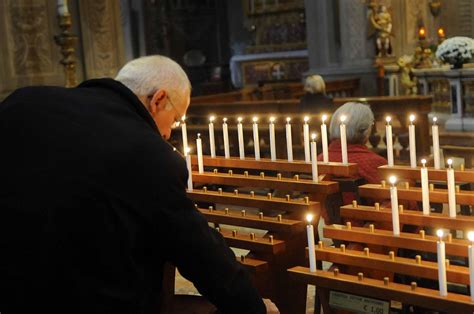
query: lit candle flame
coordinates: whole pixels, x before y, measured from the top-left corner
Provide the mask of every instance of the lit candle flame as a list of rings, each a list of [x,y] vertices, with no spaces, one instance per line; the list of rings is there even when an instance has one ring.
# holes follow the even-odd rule
[[[346,116],[344,115],[343,114],[340,118],[341,123],[344,123],[346,119]]]
[[[289,123],[291,120],[291,118],[289,117],[286,118],[287,123]]]
[[[453,160],[452,159],[448,159],[447,162],[448,165],[451,169],[452,163],[453,165]]]
[[[436,124],[438,120],[438,118],[437,117],[433,117],[433,123]]]
[[[424,167],[425,167],[427,162],[426,159],[422,159],[421,162],[423,166]]]
[[[317,136],[316,133],[312,133],[311,137],[313,141],[315,140]]]
[[[306,124],[309,120],[309,117],[307,116],[304,117],[304,121]]]
[[[469,231],[467,235],[468,238],[471,243],[474,242],[474,231]]]
[[[185,153],[188,154],[191,152],[191,148],[190,147],[186,147],[185,149]]]
[[[276,119],[274,119],[276,118],[272,116],[271,118],[270,116],[270,122],[273,123],[274,123]]]
[[[210,116],[209,121],[210,119],[211,124],[215,119],[215,116]]]
[[[421,27],[419,30],[419,36],[423,37],[424,36],[426,35],[426,31],[424,27]]]
[[[240,123],[244,120],[243,119],[242,117],[238,117],[237,121]]]
[[[258,117],[253,117],[252,120],[255,124],[258,120]]]
[[[310,224],[312,222],[313,218],[313,214],[307,214],[306,217],[307,222]]]
[[[415,118],[415,115],[413,114],[412,113],[409,117],[410,122],[414,122]]]
[[[223,122],[226,123],[227,122],[227,118],[225,118],[227,117],[223,118]]]
[[[397,179],[395,176],[390,176],[389,178],[389,182],[393,185],[396,183]]]
[[[201,135],[199,132],[197,135],[198,140],[199,138],[200,140]]]
[[[445,37],[445,33],[443,28],[440,27],[437,32],[440,37]]]
[[[327,115],[325,114],[323,114],[322,117],[322,122],[324,123],[327,119]]]
[[[443,238],[444,234],[443,230],[442,229],[438,229],[436,232],[437,236],[441,239],[440,240]]]
[[[385,120],[386,120],[387,123],[390,123],[392,119],[391,116],[387,116]]]

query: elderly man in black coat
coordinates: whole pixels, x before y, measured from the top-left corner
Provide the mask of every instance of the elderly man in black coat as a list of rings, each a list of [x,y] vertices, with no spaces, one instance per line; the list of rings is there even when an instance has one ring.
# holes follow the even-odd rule
[[[116,79],[97,79],[84,82],[76,88],[44,87],[26,87],[13,92],[0,106],[0,269],[0,310],[1,314],[16,313],[149,313],[155,309],[162,281],[163,263],[170,261],[223,313],[266,313],[264,303],[219,233],[208,227],[207,222],[186,196],[187,169],[184,160],[166,141],[170,135],[172,126],[184,116],[190,101],[190,82],[180,66],[166,57],[150,56],[131,61],[120,71]]]

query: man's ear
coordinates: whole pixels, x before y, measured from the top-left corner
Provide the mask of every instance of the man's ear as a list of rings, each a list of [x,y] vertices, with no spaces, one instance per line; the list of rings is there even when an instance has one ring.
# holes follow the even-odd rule
[[[165,90],[159,89],[153,95],[150,102],[150,113],[155,114],[159,111],[164,110],[166,106],[167,102],[166,101],[166,95],[167,95]]]

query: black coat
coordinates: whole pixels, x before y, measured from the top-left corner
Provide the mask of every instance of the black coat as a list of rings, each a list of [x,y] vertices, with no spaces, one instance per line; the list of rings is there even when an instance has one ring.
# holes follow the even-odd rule
[[[187,176],[185,161],[160,135],[153,120],[137,97],[122,84],[111,79],[99,79],[85,82],[76,88],[68,89],[56,87],[29,87],[16,90],[0,106],[0,313],[149,313],[155,308],[162,281],[163,262],[169,261],[224,313],[265,313],[265,307],[242,266],[238,263],[220,234],[208,227],[207,221],[195,208],[185,191]]]

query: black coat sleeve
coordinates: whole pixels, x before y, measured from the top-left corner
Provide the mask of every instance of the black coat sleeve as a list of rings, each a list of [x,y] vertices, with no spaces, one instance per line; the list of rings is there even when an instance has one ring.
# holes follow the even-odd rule
[[[207,298],[223,313],[267,313],[264,304],[256,289],[252,284],[246,271],[241,264],[236,261],[235,256],[219,233],[208,226],[207,219],[194,207],[194,202],[187,198],[185,187],[187,172],[183,158],[176,156],[167,169],[176,169],[175,173],[168,172],[163,179],[167,184],[162,184],[158,197],[160,201],[160,210],[157,219],[159,224],[160,236],[164,243],[167,259],[175,265],[183,276],[194,283],[199,292]]]

